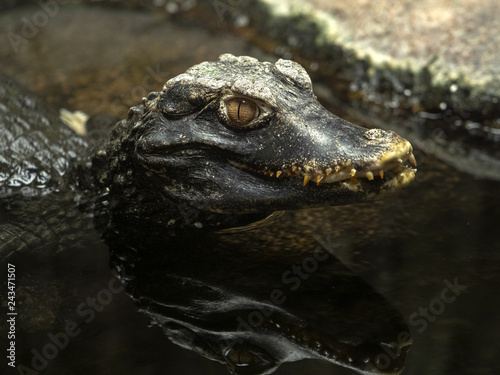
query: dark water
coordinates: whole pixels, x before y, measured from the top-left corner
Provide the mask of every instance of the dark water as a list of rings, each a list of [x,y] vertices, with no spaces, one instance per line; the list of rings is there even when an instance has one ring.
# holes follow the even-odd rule
[[[444,164],[431,154],[418,153],[420,163],[416,181],[399,195],[380,202],[350,207],[338,207],[299,211],[287,214],[283,220],[295,223],[295,234],[283,237],[281,241],[293,241],[306,238],[332,239],[337,244],[335,256],[388,299],[407,321],[414,340],[404,374],[500,374],[500,320],[497,315],[500,302],[500,208],[499,183],[475,178]],[[223,30],[209,32],[199,25],[188,25],[147,13],[97,9],[88,10],[67,6],[16,50],[6,36],[9,31],[22,32],[20,19],[36,14],[38,8],[21,9],[0,15],[0,57],[2,70],[45,97],[54,106],[82,110],[90,114],[105,113],[121,116],[147,92],[159,88],[166,80],[199,61],[215,59],[221,53],[230,52],[236,55],[250,55],[263,59],[275,59]],[[38,288],[21,288],[19,310],[29,309],[33,318],[18,328],[20,336],[17,345],[18,362],[31,367],[32,361],[51,341],[51,334],[72,331],[72,322],[77,322],[79,331],[45,363],[39,362],[42,374],[227,374],[225,367],[170,343],[157,327],[148,327],[150,320],[138,312],[133,302],[113,281],[107,248],[99,243],[90,245],[83,251],[63,253],[48,262],[33,265],[29,258],[16,263],[16,272],[30,285],[39,283]],[[354,372],[322,361],[307,360],[283,365],[276,374],[350,374]],[[58,296],[47,300],[45,295]]]

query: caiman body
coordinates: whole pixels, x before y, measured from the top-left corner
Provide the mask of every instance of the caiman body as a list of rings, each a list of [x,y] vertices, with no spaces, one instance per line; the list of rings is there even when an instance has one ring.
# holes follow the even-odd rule
[[[239,227],[263,220],[275,211],[329,205],[349,204],[371,200],[405,186],[413,180],[415,171],[404,163],[414,161],[411,144],[393,132],[357,127],[329,113],[316,100],[309,77],[301,66],[291,61],[281,60],[273,64],[246,57],[223,55],[218,61],[199,64],[167,82],[161,91],[149,94],[142,104],[131,108],[128,117],[115,125],[108,139],[90,144],[63,125],[56,114],[3,76],[0,88],[0,142],[2,149],[0,163],[1,253],[7,260],[27,253],[40,258],[76,246],[92,225],[105,240],[119,269],[161,256],[172,247],[186,251],[202,246],[206,255],[217,248],[218,239]],[[324,338],[345,355],[330,355],[306,342],[294,343],[306,352],[367,373],[400,373],[407,349],[401,351],[396,365],[382,369],[362,344],[363,340],[373,340],[372,332],[357,337],[331,329],[322,334],[318,328],[306,333],[314,339]],[[314,318],[302,307],[287,314],[285,304],[270,327],[241,335],[254,347],[259,342],[252,336],[265,334],[279,338],[268,341],[277,353],[284,353],[280,346],[293,339],[290,333],[280,329],[280,323],[314,324]],[[145,285],[133,280],[129,290],[134,298],[159,322],[158,291],[145,286],[155,282],[149,279]],[[256,296],[248,298],[243,306],[234,305],[245,292],[238,289],[238,298],[231,297],[232,308],[209,312],[227,320],[259,303]],[[227,361],[234,353],[225,346],[214,344],[208,357]],[[208,301],[222,281],[210,277],[205,281]],[[405,324],[395,313],[395,337]],[[274,363],[308,357],[287,355],[270,362]],[[249,373],[263,373],[273,367],[255,368]],[[239,373],[246,367],[232,364],[230,370]],[[217,335],[212,332],[208,336],[217,342]],[[148,265],[146,274],[154,274]],[[193,311],[202,311],[196,304]]]

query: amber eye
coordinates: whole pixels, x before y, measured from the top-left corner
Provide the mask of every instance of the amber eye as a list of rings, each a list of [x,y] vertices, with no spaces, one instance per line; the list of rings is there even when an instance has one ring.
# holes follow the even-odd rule
[[[255,359],[255,357],[253,353],[247,350],[230,350],[228,354],[227,355],[227,359],[231,361],[234,365],[239,366],[247,366],[253,363]]]
[[[272,357],[262,348],[256,347],[248,343],[241,345],[237,344],[233,347],[228,348],[223,355],[225,358],[229,369],[232,374],[243,375],[251,375],[265,373],[270,373],[266,371],[276,366],[278,362]]]
[[[230,120],[236,125],[244,126],[248,124],[260,116],[261,112],[260,107],[253,101],[249,99],[241,98],[232,98],[225,101],[226,108],[227,114]]]

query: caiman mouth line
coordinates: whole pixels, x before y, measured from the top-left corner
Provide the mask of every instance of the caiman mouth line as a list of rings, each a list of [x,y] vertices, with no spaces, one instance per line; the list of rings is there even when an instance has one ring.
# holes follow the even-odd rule
[[[396,176],[400,180],[404,180],[414,174],[416,170],[404,164],[408,162],[412,164],[416,167],[417,163],[413,153],[412,146],[407,141],[398,149],[385,152],[380,159],[363,167],[354,167],[353,163],[347,162],[340,165],[336,164],[323,168],[315,168],[309,165],[301,166],[294,165],[277,170],[273,170],[267,167],[262,170],[258,170],[243,164],[228,159],[230,164],[240,169],[249,170],[258,174],[277,178],[292,177],[298,177],[303,179],[304,188],[311,180],[315,182],[318,187],[321,184],[331,184],[337,182],[344,182],[348,181],[354,184],[358,182],[358,178],[370,181],[374,180],[377,176],[384,180],[388,180]]]
[[[266,323],[273,325],[279,330],[286,333],[289,338],[297,345],[307,350],[314,352],[327,359],[359,371],[361,369],[380,374],[391,374],[395,375],[401,373],[404,367],[403,364],[399,365],[395,361],[389,369],[386,363],[379,363],[378,355],[383,353],[383,346],[388,344],[381,343],[360,355],[356,350],[356,345],[345,342],[339,341],[329,338],[325,340],[320,337],[322,335],[316,335],[310,331],[302,330],[292,325],[281,324],[270,319]],[[411,338],[409,341],[401,343],[398,349],[402,351],[398,356],[403,354],[408,351],[412,343]],[[390,347],[393,351],[397,349]]]

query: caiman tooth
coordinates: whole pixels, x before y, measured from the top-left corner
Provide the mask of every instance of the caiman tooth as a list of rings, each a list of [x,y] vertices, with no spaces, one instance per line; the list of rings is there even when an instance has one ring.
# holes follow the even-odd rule
[[[327,176],[331,174],[332,170],[331,168],[327,168],[325,171],[325,172]]]
[[[325,177],[322,175],[318,175],[316,181],[317,185],[319,185],[321,180]]]
[[[408,158],[408,159],[410,162],[411,163],[416,167],[417,167],[417,162],[415,157],[412,152],[409,157]]]
[[[404,179],[404,175],[401,173],[400,172],[397,176],[397,178],[398,182],[399,182],[401,183]]]
[[[291,172],[294,173],[297,169],[297,167],[293,166],[292,167]]]
[[[270,172],[269,176],[270,175],[272,178],[274,174],[274,173],[275,172]]]
[[[351,169],[350,174],[351,177],[354,177],[356,173],[356,169]]]
[[[379,173],[380,178],[383,179],[384,179],[384,171],[382,170],[380,170]]]
[[[335,166],[335,170],[334,168],[336,174],[337,173],[340,171],[340,166]]]
[[[311,176],[309,175],[304,175],[303,186],[306,186],[309,181],[311,178]]]
[[[367,171],[369,172],[366,172],[366,178],[371,181],[372,180],[374,179],[374,176],[372,172],[371,171]]]
[[[276,178],[280,178],[279,177],[282,173],[282,171],[277,171],[276,174]]]

